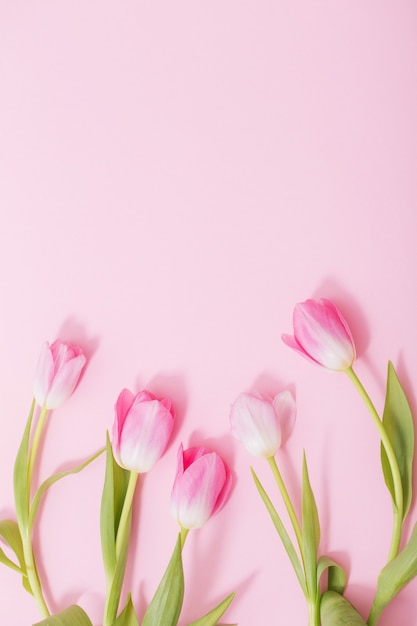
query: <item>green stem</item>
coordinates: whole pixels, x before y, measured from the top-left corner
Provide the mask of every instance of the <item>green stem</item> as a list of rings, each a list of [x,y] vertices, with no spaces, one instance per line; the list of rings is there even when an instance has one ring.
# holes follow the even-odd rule
[[[28,483],[30,487],[32,477],[37,454],[38,449],[43,429],[48,412],[48,408],[47,410],[44,406],[41,410],[34,434],[30,453],[29,457],[28,468]]]
[[[401,540],[403,516],[403,491],[400,472],[394,450],[383,424],[369,396],[361,382],[351,367],[345,371],[357,389],[369,411],[377,429],[389,463],[393,480],[394,492],[394,498],[393,502],[394,510],[393,514],[394,518],[392,539],[388,559],[388,563],[398,554]]]
[[[42,408],[39,418],[38,423],[36,427],[30,454],[27,459],[26,472],[26,501],[25,506],[27,513],[24,521],[19,519],[19,526],[21,537],[25,564],[28,581],[40,613],[43,618],[49,617],[50,613],[43,595],[42,588],[37,568],[32,544],[31,531],[31,526],[29,522],[30,514],[30,499],[32,475],[43,427],[48,410]],[[29,419],[31,420],[34,412],[35,404],[35,400],[33,400]]]
[[[319,598],[318,596],[312,600],[308,600],[308,622],[309,626],[320,626],[319,603]]]
[[[180,530],[181,538],[181,550],[183,549],[185,542],[189,532],[189,529],[185,528],[181,526],[181,532]]]
[[[120,597],[123,583],[125,563],[124,564],[119,560],[125,558],[128,541],[129,540],[131,513],[134,496],[139,474],[130,470],[127,488],[118,527],[115,545],[115,553],[116,559],[114,571],[106,574],[107,587],[104,611],[103,626],[110,626],[115,622],[120,601]]]
[[[376,626],[377,623],[379,619],[381,613],[381,609],[376,607],[375,604],[373,604],[368,618],[367,622],[366,622],[368,626]]]
[[[126,532],[129,532],[129,518],[137,482],[139,476],[138,472],[130,471],[128,485],[120,519],[117,533],[116,544],[116,561],[119,557]]]
[[[32,546],[31,538],[29,529],[26,529],[22,534],[22,540],[24,557],[27,575],[31,590],[37,604],[39,612],[43,618],[50,616],[50,613],[43,596],[40,580],[37,569]]]
[[[270,466],[284,502],[294,530],[302,559],[304,563],[303,548],[302,533],[299,522],[290,498],[281,475],[274,456],[267,459]]]

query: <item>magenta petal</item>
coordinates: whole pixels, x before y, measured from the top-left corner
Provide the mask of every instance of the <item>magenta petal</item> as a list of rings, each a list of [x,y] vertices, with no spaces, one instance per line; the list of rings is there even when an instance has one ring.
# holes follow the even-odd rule
[[[181,481],[181,496],[178,505],[178,513],[179,521],[184,528],[199,528],[208,520],[213,513],[216,507],[216,503],[221,493],[225,483],[226,475],[225,467],[223,461],[213,452],[200,457],[185,471]]]
[[[141,392],[132,398],[132,394],[125,390],[119,397],[114,428],[115,435],[113,438],[115,458],[119,464],[128,469],[140,473],[148,472],[164,453],[173,430],[173,416],[160,401],[147,392]]]

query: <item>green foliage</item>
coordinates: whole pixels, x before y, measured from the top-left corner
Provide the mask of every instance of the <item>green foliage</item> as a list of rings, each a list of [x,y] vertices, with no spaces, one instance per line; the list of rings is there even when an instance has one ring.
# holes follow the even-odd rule
[[[322,574],[328,569],[328,580],[327,585],[328,589],[336,592],[342,595],[345,589],[347,580],[346,574],[341,566],[327,556],[323,556],[319,558],[317,569],[317,585],[319,585]]]
[[[129,480],[129,472],[118,465],[114,459],[109,437],[107,432],[106,439],[106,465],[105,478],[102,496],[100,518],[100,527],[103,559],[106,577],[111,577],[116,569],[116,544],[117,532],[124,503]]]
[[[66,471],[55,474],[44,481],[35,493],[30,510],[29,526],[32,528],[38,507],[42,497],[49,488],[52,485],[61,479],[72,474],[77,474],[104,452],[104,448],[93,455],[84,462],[76,467]]]
[[[93,626],[88,616],[80,606],[76,605],[72,605],[63,611],[47,618],[33,625],[34,626]]]
[[[417,523],[413,529],[411,537],[407,544],[397,557],[388,563],[382,570],[378,578],[377,589],[371,612],[370,618],[368,624],[376,624],[378,618],[382,611],[404,586],[414,578],[417,574]]]
[[[292,564],[300,585],[305,596],[307,592],[306,584],[302,567],[298,556],[289,536],[279,515],[252,467],[251,469],[252,475],[257,489],[268,511]]]
[[[138,620],[133,606],[130,594],[129,593],[125,607],[116,620],[112,626],[139,626]]]
[[[321,626],[366,626],[366,622],[362,618],[353,606],[341,595],[334,591],[325,591],[322,596],[320,606]]]
[[[24,588],[30,593],[32,593],[26,571],[26,567],[21,536],[19,528],[16,522],[11,520],[2,520],[0,523],[0,535],[14,553],[16,555],[19,565],[18,565],[6,556],[3,550],[0,549],[0,562],[21,574]]]
[[[181,536],[179,535],[172,556],[162,579],[150,603],[143,619],[142,626],[173,626],[177,626],[178,621],[182,606],[184,591],[184,581],[181,548]]]
[[[304,562],[308,596],[313,599],[317,594],[317,557],[320,538],[320,528],[318,514],[313,492],[310,484],[305,453],[303,459],[302,482],[302,528],[303,548]]]
[[[17,519],[20,528],[27,529],[29,521],[29,512],[30,486],[28,480],[29,443],[32,422],[35,405],[35,401],[33,401],[25,429],[17,455],[14,468],[14,493]]]
[[[403,501],[402,520],[408,514],[412,497],[412,466],[414,451],[414,427],[412,415],[407,398],[395,371],[393,364],[389,361],[388,368],[386,394],[383,418],[383,424],[394,451],[400,473],[403,492]],[[395,503],[395,492],[391,469],[384,447],[381,445],[381,460],[385,481]]]
[[[232,601],[235,594],[233,593],[228,596],[212,610],[204,616],[196,620],[189,624],[189,626],[214,626],[218,623],[218,619],[220,619]]]

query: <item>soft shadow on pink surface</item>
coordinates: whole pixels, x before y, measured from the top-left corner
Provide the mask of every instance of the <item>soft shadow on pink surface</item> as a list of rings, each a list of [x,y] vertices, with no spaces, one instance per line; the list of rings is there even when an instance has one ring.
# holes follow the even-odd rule
[[[93,357],[97,350],[99,345],[99,338],[95,336],[91,336],[88,334],[84,324],[73,316],[71,316],[62,322],[57,335],[61,339],[69,342],[82,348],[87,359],[87,363]]]
[[[185,380],[185,376],[181,373],[161,373],[157,374],[146,384],[146,388],[158,398],[165,397],[171,399],[174,412],[174,427],[171,439],[168,445],[168,449],[170,448],[177,435],[181,430],[184,422],[188,404],[187,386]]]

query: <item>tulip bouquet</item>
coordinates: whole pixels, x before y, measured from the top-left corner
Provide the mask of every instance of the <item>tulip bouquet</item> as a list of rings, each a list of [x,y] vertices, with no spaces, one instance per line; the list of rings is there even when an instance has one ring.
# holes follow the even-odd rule
[[[47,343],[42,347],[34,384],[34,397],[14,467],[14,491],[17,520],[0,520],[0,537],[13,554],[9,556],[0,548],[0,561],[21,575],[24,588],[35,598],[42,620],[36,626],[93,626],[90,618],[80,606],[72,605],[55,615],[51,615],[44,593],[32,540],[34,526],[39,505],[46,491],[55,483],[66,476],[79,472],[101,454],[106,452],[106,466],[101,506],[100,525],[102,552],[106,581],[103,626],[140,626],[130,593],[121,607],[121,594],[130,542],[133,501],[138,478],[150,471],[164,453],[170,439],[174,423],[174,416],[170,400],[157,398],[147,390],[135,394],[126,389],[122,390],[115,405],[115,416],[111,438],[107,435],[105,446],[78,467],[50,476],[35,490],[33,475],[44,425],[50,411],[62,405],[74,391],[87,359],[80,349],[58,339],[50,347]],[[142,626],[176,626],[180,617],[184,592],[184,577],[182,553],[189,530],[199,528],[221,509],[228,497],[231,486],[231,472],[218,454],[204,447],[197,447],[184,450],[181,444],[178,453],[178,465],[171,496],[171,509],[180,529],[173,553],[160,583],[144,614]],[[192,626],[215,626],[231,602],[234,594],[230,594],[209,613],[192,622]]]
[[[356,358],[355,343],[348,325],[340,312],[332,302],[323,299],[318,301],[310,300],[296,305],[293,316],[294,334],[282,336],[284,343],[314,364],[328,370],[346,373],[364,401],[380,437],[382,473],[393,504],[392,536],[386,563],[378,578],[375,595],[369,615],[364,618],[344,596],[348,577],[340,564],[320,552],[320,522],[305,455],[302,462],[301,501],[301,520],[283,479],[276,459],[277,453],[291,432],[296,416],[295,400],[288,390],[270,399],[256,393],[241,393],[232,405],[230,417],[232,432],[252,455],[267,460],[289,519],[290,528],[286,527],[281,515],[252,468],[254,482],[288,555],[307,603],[309,626],[375,626],[384,608],[417,573],[417,524],[406,542],[403,536],[404,522],[412,502],[412,467],[414,451],[414,426],[410,407],[393,365],[389,362],[384,410],[380,416],[353,368]],[[107,455],[100,516],[100,531],[106,588],[102,626],[139,626],[139,620],[130,594],[121,598],[130,543],[132,514],[136,486],[163,456],[171,437],[174,423],[174,413],[169,398],[159,399],[146,390],[135,394],[125,388],[117,397],[112,433],[106,435],[106,445],[79,466],[53,475],[37,486],[34,473],[44,426],[50,412],[60,407],[74,391],[86,362],[81,349],[59,340],[42,347],[34,384],[34,397],[14,467],[14,487],[16,520],[0,520],[0,539],[8,546],[9,556],[0,548],[0,561],[21,575],[24,588],[35,598],[42,620],[36,626],[93,626],[90,618],[79,605],[66,606],[59,614],[51,615],[44,593],[32,539],[40,502],[48,489],[62,478],[82,470],[102,453]],[[182,555],[189,530],[200,528],[226,504],[231,488],[231,472],[221,457],[205,447],[184,448],[180,445],[177,457],[177,468],[171,495],[171,510],[179,529],[173,552],[161,581],[145,611],[141,626],[177,626],[181,613],[185,582]],[[206,615],[195,620],[188,626],[216,626],[234,597],[230,594]]]
[[[394,597],[417,573],[417,523],[406,545],[402,545],[403,525],[412,500],[412,466],[414,450],[414,432],[413,419],[406,396],[391,361],[388,366],[385,403],[382,418],[378,414],[373,403],[353,368],[356,357],[355,344],[349,327],[341,313],[332,302],[322,299],[318,301],[310,300],[296,305],[293,316],[294,335],[282,335],[283,342],[311,362],[328,370],[346,373],[362,397],[374,423],[381,441],[381,459],[383,475],[393,503],[393,524],[392,537],[386,564],[379,575],[372,607],[366,621],[343,595],[347,580],[343,568],[326,555],[319,555],[320,531],[319,517],[304,455],[302,468],[301,521],[297,517],[296,512],[279,470],[275,457],[283,441],[290,431],[295,417],[295,403],[290,391],[282,392],[271,401],[256,394],[241,394],[233,404],[230,417],[233,435],[240,440],[251,454],[266,459],[271,469],[287,512],[295,539],[295,545],[279,514],[254,471],[252,473],[256,486],[287,552],[308,605],[309,626],[376,625],[383,610]],[[327,584],[321,580],[327,570]]]

